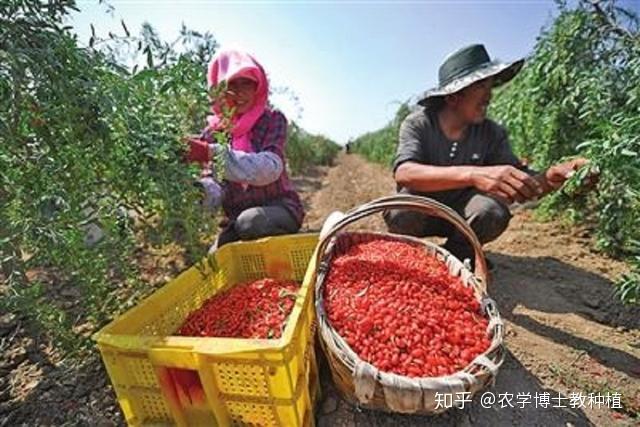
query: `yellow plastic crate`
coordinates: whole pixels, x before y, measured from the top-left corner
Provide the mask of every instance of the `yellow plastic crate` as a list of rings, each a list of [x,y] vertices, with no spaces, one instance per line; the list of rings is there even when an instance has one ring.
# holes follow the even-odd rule
[[[194,266],[186,271],[94,335],[126,420],[131,425],[219,425],[302,426],[313,425],[313,406],[319,386],[313,343],[313,283],[315,272],[314,252],[318,239],[318,234],[298,234],[266,238],[250,242],[241,242],[225,245],[215,253],[215,262],[203,268]],[[191,312],[199,308],[205,300],[224,289],[241,282],[266,277],[295,280],[303,283],[281,339],[248,339],[184,337],[172,335]],[[175,375],[185,375],[195,381],[194,388],[185,389],[175,380]]]

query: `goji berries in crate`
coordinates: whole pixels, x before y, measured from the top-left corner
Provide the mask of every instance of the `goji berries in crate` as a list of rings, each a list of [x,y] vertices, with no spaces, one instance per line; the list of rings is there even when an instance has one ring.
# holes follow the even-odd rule
[[[318,240],[317,234],[300,234],[266,238],[250,242],[238,242],[221,247],[211,259],[189,269],[133,308],[113,321],[94,336],[96,340],[126,421],[131,425],[258,425],[303,426],[313,424],[313,406],[318,388],[313,341],[313,293],[311,288],[315,270],[313,254]],[[177,331],[189,316],[213,296],[238,284],[265,278],[294,281],[302,284],[297,292],[291,313],[280,338],[266,339],[217,338],[178,336]]]
[[[373,201],[348,213],[334,224],[326,226],[318,247],[318,272],[316,282],[316,309],[322,346],[325,351],[336,387],[347,399],[367,408],[406,413],[439,413],[447,408],[437,406],[436,393],[452,394],[455,402],[459,392],[466,399],[492,382],[505,355],[502,345],[504,329],[495,303],[486,295],[486,264],[479,241],[464,220],[448,207],[427,198],[412,196],[394,196]],[[411,237],[384,233],[342,231],[345,227],[365,217],[387,209],[411,209],[448,221],[466,237],[474,248],[476,269],[474,274],[459,260],[435,244]]]
[[[207,337],[247,338],[277,339],[281,337],[296,300],[299,288],[299,284],[291,280],[281,280],[266,278],[238,284],[226,291],[215,295],[205,302],[201,308],[191,313],[178,330],[178,334],[184,336]]]

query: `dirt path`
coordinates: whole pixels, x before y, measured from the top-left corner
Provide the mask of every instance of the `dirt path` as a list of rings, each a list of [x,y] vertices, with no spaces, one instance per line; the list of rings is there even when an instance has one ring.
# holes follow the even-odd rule
[[[513,425],[567,426],[598,425],[638,425],[640,408],[640,310],[621,306],[611,295],[612,279],[624,271],[624,265],[590,251],[588,233],[583,230],[566,230],[558,222],[540,223],[531,220],[531,211],[521,210],[516,212],[509,229],[500,239],[488,246],[489,255],[498,268],[489,290],[507,323],[506,345],[509,353],[491,392],[496,396],[512,393],[514,407],[501,408],[499,401],[491,408],[482,408],[477,399],[470,407],[435,417],[396,416],[359,410],[341,400],[331,385],[327,367],[323,368],[323,397],[317,406],[317,425],[322,426],[365,426],[474,425],[484,426]],[[0,313],[0,427],[20,425],[123,425],[123,420],[101,362],[95,354],[80,364],[65,361],[48,342],[29,330],[21,320],[10,314]],[[346,210],[375,198],[394,193],[394,186],[389,170],[365,161],[355,155],[342,154],[332,168],[314,168],[294,180],[307,208],[306,229],[317,230],[332,210]],[[603,394],[620,392],[622,409],[614,411],[604,405],[600,408],[575,408],[558,408],[558,403],[569,406],[569,401],[557,401],[558,395],[569,397],[571,393]],[[151,271],[164,271],[162,275],[148,276],[149,286],[158,287],[184,267],[178,264],[171,266],[156,265]],[[551,398],[549,408],[535,408],[534,395],[548,392]],[[360,228],[384,230],[383,222],[379,216],[359,224]],[[81,303],[75,289],[63,289],[58,292],[72,305]],[[531,395],[531,403],[518,406],[518,393]]]
[[[485,410],[476,399],[469,409],[457,410],[436,418],[393,416],[355,409],[341,400],[331,386],[326,366],[324,374],[325,399],[318,405],[318,422],[320,426],[339,425],[446,425],[601,425],[633,425],[640,410],[640,310],[622,306],[611,296],[612,280],[625,270],[625,265],[590,251],[588,233],[584,230],[568,230],[558,222],[540,223],[533,220],[531,211],[520,209],[515,212],[508,231],[496,241],[487,246],[488,254],[497,267],[489,292],[496,301],[507,324],[506,344],[509,354],[499,373],[495,387],[489,390],[497,397],[512,393],[514,409],[505,401]],[[390,172],[383,167],[369,163],[355,155],[341,155],[336,164],[316,185],[314,192],[305,192],[304,199],[310,209],[306,224],[309,229],[319,229],[325,217],[333,210],[346,210],[375,198],[393,193],[394,187]],[[572,393],[603,395],[620,392],[622,409],[614,411],[603,405],[599,409],[586,398],[585,407],[572,408],[569,399]],[[536,407],[534,397],[547,392],[551,395],[550,408]],[[378,217],[361,226],[385,231],[383,221]],[[531,396],[530,404],[523,403],[527,393]]]

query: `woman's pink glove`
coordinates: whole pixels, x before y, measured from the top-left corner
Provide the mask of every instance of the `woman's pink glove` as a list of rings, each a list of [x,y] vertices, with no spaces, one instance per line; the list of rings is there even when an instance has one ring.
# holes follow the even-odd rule
[[[189,162],[196,162],[205,163],[209,161],[211,157],[210,155],[209,144],[205,141],[200,139],[194,138],[188,138],[189,150],[186,156],[186,160]]]

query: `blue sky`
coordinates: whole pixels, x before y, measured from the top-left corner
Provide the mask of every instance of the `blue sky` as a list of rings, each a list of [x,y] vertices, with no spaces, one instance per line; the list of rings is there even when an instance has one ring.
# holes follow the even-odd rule
[[[122,33],[120,22],[121,17],[132,32],[137,32],[143,22],[147,21],[157,29],[164,40],[175,39],[182,23],[192,29],[212,32],[222,47],[241,48],[253,53],[269,73],[272,85],[289,87],[300,99],[298,107],[286,97],[280,96],[272,100],[290,117],[295,119],[309,131],[326,135],[340,143],[363,133],[381,128],[393,117],[399,102],[415,98],[418,94],[436,84],[438,66],[447,54],[469,43],[480,42],[485,44],[491,56],[505,60],[512,60],[530,54],[542,26],[550,23],[557,9],[553,1],[488,1],[299,1],[152,1],[134,0],[109,2],[115,9],[113,17],[105,12],[105,6],[93,1],[77,1],[81,12],[73,17],[73,24],[82,42],[87,42],[90,34],[89,24],[93,22],[99,34],[106,35],[109,30]]]

